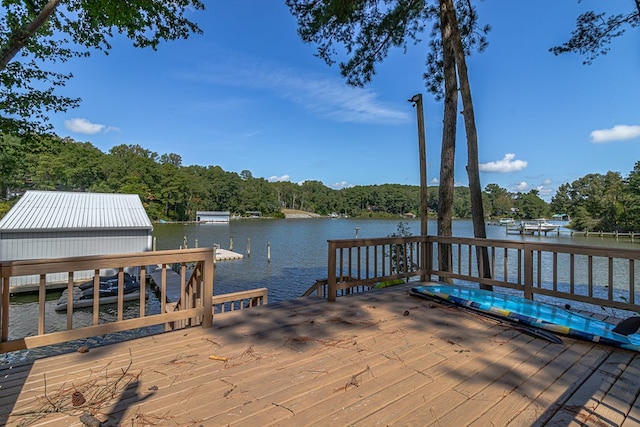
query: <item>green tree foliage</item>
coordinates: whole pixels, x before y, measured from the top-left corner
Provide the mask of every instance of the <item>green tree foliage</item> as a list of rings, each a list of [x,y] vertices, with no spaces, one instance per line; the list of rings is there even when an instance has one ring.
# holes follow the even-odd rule
[[[585,57],[584,64],[591,64],[595,58],[601,55],[605,55],[610,49],[610,43],[616,38],[623,35],[628,28],[632,28],[640,26],[640,0],[633,0],[636,9],[630,9],[629,13],[606,15],[606,13],[597,13],[593,11],[588,11],[578,16],[576,23],[576,27],[568,41],[558,46],[553,47],[549,50],[556,55],[570,52],[577,53]]]
[[[622,226],[621,228],[625,231],[636,231],[640,230],[640,162],[636,162],[633,169],[623,183],[622,193],[619,202],[623,208],[618,210],[620,213]]]
[[[399,217],[404,214],[420,215],[420,190],[418,186],[391,184],[350,187],[335,191],[316,180],[299,184],[288,182],[271,182],[254,177],[249,170],[241,174],[225,171],[219,166],[183,166],[181,157],[173,153],[159,155],[138,145],[118,145],[105,154],[89,142],[76,142],[70,139],[52,138],[38,151],[26,153],[19,138],[4,138],[0,157],[8,161],[0,164],[4,188],[4,198],[10,203],[2,203],[0,210],[7,210],[14,199],[9,195],[31,189],[128,193],[139,194],[152,220],[194,220],[197,210],[227,210],[241,215],[248,211],[260,211],[266,215],[276,215],[284,208],[301,209],[327,215],[334,212],[351,216]],[[589,174],[572,182],[560,186],[550,205],[541,199],[537,190],[514,194],[495,184],[488,184],[482,195],[488,216],[495,217],[509,216],[514,207],[519,218],[549,217],[553,213],[568,213],[572,219],[572,226],[578,230],[611,231],[640,231],[640,160],[625,179],[619,173]],[[471,214],[469,187],[456,186],[453,193],[454,218],[469,218]],[[429,187],[427,203],[431,212],[438,212],[438,187]],[[18,166],[2,169],[9,161]]]
[[[513,215],[514,201],[514,195],[505,189],[500,187],[496,184],[490,184],[486,186],[484,193],[484,199],[486,202],[487,209],[485,211],[487,215],[494,218],[499,217],[509,217]]]
[[[529,219],[548,217],[550,212],[547,203],[539,197],[539,191],[534,189],[526,193],[518,193],[515,198],[514,202],[517,210],[522,218]]]
[[[11,135],[30,136],[49,131],[48,114],[76,107],[81,99],[61,95],[57,91],[72,77],[71,73],[56,72],[45,69],[46,64],[62,63],[74,57],[87,57],[93,51],[102,51],[106,53],[111,49],[111,41],[116,33],[131,39],[135,47],[156,49],[160,42],[187,38],[190,34],[202,32],[197,25],[184,16],[191,10],[205,9],[200,0],[144,0],[120,1],[68,0],[33,1],[29,0],[9,0],[2,2],[0,9],[0,132]]]
[[[619,172],[610,172],[603,174],[589,174],[574,181],[560,186],[550,205],[555,211],[569,214],[572,219],[571,226],[579,230],[612,231],[640,231],[640,221],[636,220],[640,211],[637,207],[640,201],[640,187],[635,186],[640,167],[638,163],[627,178],[623,179]]]
[[[417,269],[417,265],[410,259],[408,248],[406,244],[392,244],[390,247],[390,252],[386,255],[390,257],[392,274],[403,274]],[[413,235],[407,222],[399,222],[396,229],[396,232],[389,234],[388,237],[409,237]],[[408,278],[404,280],[408,282]]]

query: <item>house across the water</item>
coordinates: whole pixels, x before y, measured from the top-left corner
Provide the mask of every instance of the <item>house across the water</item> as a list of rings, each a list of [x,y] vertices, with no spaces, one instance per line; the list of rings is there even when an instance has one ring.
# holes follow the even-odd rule
[[[230,217],[230,211],[196,211],[196,222],[219,223],[229,223]]]
[[[97,193],[41,191],[27,191],[6,215],[0,221],[0,261],[133,253],[151,250],[153,227],[138,195]],[[37,275],[11,278],[11,287],[37,284],[39,279]],[[66,274],[47,276],[47,282],[51,283],[68,281]],[[94,271],[74,273],[75,280],[93,277]]]

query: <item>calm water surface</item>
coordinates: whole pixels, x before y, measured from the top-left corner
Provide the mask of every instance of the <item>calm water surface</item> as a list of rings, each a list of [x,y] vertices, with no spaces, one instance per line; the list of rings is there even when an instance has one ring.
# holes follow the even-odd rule
[[[186,238],[188,247],[210,247],[216,244],[225,249],[229,249],[232,240],[234,251],[245,255],[245,259],[218,263],[215,274],[214,293],[219,294],[263,287],[269,288],[269,300],[273,302],[298,297],[319,279],[327,277],[328,240],[355,238],[357,228],[358,238],[385,237],[396,232],[400,220],[390,219],[320,219],[242,220],[232,221],[228,224],[159,224],[154,227],[157,249],[175,249],[180,247]],[[504,226],[486,226],[487,237],[496,239],[529,240],[542,242],[601,246],[639,248],[638,244],[622,239],[575,236],[571,237],[567,229],[561,229],[561,235],[548,236],[507,234]],[[472,223],[468,220],[459,220],[453,222],[453,235],[461,237],[473,237]],[[420,235],[420,220],[406,220],[412,235]],[[434,219],[428,223],[429,234],[435,234],[436,223]],[[271,263],[267,262],[267,248],[270,244]],[[246,255],[250,248],[250,256]]]

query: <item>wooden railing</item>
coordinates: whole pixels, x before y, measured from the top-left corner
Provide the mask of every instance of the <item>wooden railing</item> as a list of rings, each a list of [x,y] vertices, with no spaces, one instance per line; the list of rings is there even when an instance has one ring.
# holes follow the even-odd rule
[[[426,236],[412,236],[410,237],[393,237],[366,239],[329,240],[328,267],[327,285],[328,289],[328,299],[333,302],[338,295],[365,291],[382,282],[400,279],[406,279],[416,276],[424,277],[430,272],[426,264],[429,257],[429,247]]]
[[[257,289],[237,292],[230,294],[215,295],[213,298],[214,313],[222,313],[260,306],[268,303],[268,292],[267,288],[259,288]]]
[[[351,292],[357,292],[379,283],[396,279],[429,280],[459,281],[512,289],[520,292],[525,298],[532,299],[537,295],[636,312],[640,312],[640,250],[521,241],[431,236],[412,236],[403,238],[329,240],[328,275],[328,300],[334,300],[339,295]],[[484,252],[488,262],[477,263]],[[439,255],[447,258],[444,263],[440,264]],[[348,281],[342,280],[343,276],[352,278]],[[489,272],[485,272],[485,265],[489,265]],[[442,271],[440,265],[446,266]]]
[[[167,329],[186,326],[200,325],[204,327],[211,327],[214,313],[213,285],[214,281],[214,254],[211,248],[127,254],[63,258],[56,259],[9,261],[0,263],[0,353],[58,343],[88,337],[160,325]],[[94,271],[94,295],[91,308],[73,310],[73,304],[68,304],[66,321],[59,322],[61,315],[53,313],[51,301],[47,305],[46,292],[55,285],[48,283],[47,276],[62,273],[67,274],[66,288],[71,295],[75,284],[74,272]],[[20,324],[10,324],[10,279],[33,275],[39,277],[37,304],[39,314],[31,319],[33,330],[26,336],[16,336],[13,329],[25,329],[25,316],[20,317]],[[110,269],[118,272],[119,288],[113,319],[106,321],[100,316],[99,303],[99,272]],[[261,305],[267,302],[266,288],[242,293],[216,296],[215,304],[234,304],[235,300],[242,304],[249,297],[249,301],[245,306]],[[139,275],[140,293],[136,310],[126,309],[123,288],[125,270],[134,271]],[[179,289],[180,299],[170,307],[167,301],[167,273],[171,264],[181,264]],[[150,275],[149,266],[159,269],[158,298],[160,307],[152,313],[146,307],[148,291],[145,285]],[[21,310],[20,305],[13,305],[12,310]],[[78,321],[80,314],[84,319],[82,324]],[[186,265],[192,273],[188,277]],[[73,303],[70,296],[67,303]]]

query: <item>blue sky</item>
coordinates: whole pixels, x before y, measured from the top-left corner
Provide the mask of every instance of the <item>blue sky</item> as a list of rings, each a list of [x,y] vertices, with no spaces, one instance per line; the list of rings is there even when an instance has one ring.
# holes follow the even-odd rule
[[[178,153],[186,165],[218,165],[229,172],[251,171],[255,177],[296,182],[316,179],[333,188],[389,183],[419,185],[416,112],[406,100],[418,92],[424,94],[429,184],[434,185],[438,180],[443,106],[424,90],[426,45],[410,45],[408,51],[396,50],[379,66],[371,84],[361,89],[347,87],[336,66],[330,67],[313,55],[316,47],[302,42],[297,34],[297,24],[282,1],[262,0],[206,1],[206,10],[190,15],[205,32],[183,41],[164,43],[157,51],[134,49],[126,39],[116,39],[108,57],[100,53],[59,65],[74,74],[63,93],[83,98],[79,108],[51,117],[57,134],[90,142],[105,152],[118,144],[138,144],[159,154]],[[467,59],[477,122],[482,187],[494,183],[514,192],[535,189],[548,201],[559,186],[591,173],[619,172],[626,177],[640,157],[640,29],[631,30],[612,45],[611,52],[588,67],[578,55],[553,56],[548,49],[567,40],[579,13],[589,8],[608,12],[633,10],[633,0],[611,0],[604,11],[602,1],[544,0],[534,2],[488,0],[477,2],[481,22],[491,24],[488,49]],[[455,175],[458,184],[466,186],[466,141],[460,115]]]

